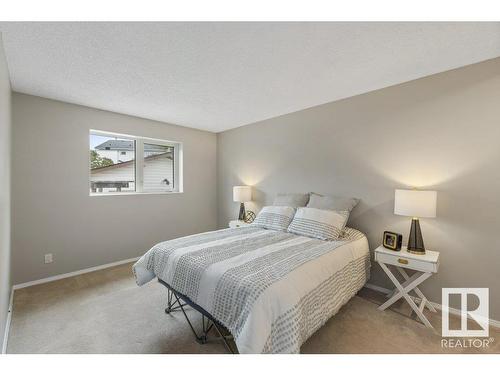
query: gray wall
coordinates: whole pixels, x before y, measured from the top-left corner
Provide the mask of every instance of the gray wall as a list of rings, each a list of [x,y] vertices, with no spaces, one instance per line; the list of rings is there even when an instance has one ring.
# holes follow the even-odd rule
[[[185,235],[216,229],[216,134],[41,98],[15,93],[12,99],[13,103],[12,220],[13,280],[15,284],[134,257],[141,255],[157,242]],[[89,197],[88,186],[88,133],[90,128],[115,132],[183,142],[184,160],[184,194],[163,194]],[[54,263],[44,264],[44,253],[54,253]]]
[[[0,32],[0,349],[3,343],[5,326],[9,303],[11,285],[10,278],[10,158],[11,130],[11,93],[9,76]]]
[[[438,218],[421,220],[426,248],[441,251],[441,267],[438,274],[427,281],[422,288],[431,300],[441,303],[441,287],[490,287],[490,316],[500,320],[500,217],[500,58],[489,61],[271,119],[218,134],[218,194],[219,202],[218,225],[223,227],[237,215],[238,205],[232,202],[232,186],[240,184],[254,185],[256,206],[271,203],[276,192],[305,192],[312,191],[358,197],[362,201],[352,214],[349,225],[366,232],[372,250],[380,244],[383,231],[390,230],[403,233],[406,243],[411,219],[393,215],[394,188],[414,187],[438,190]],[[390,285],[378,265],[374,265],[371,282],[386,287]]]

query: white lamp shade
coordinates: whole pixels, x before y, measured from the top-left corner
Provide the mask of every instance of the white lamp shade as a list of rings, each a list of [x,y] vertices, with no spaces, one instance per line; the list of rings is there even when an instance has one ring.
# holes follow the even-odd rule
[[[251,187],[249,186],[234,186],[233,189],[233,198],[234,202],[247,202],[251,201]]]
[[[436,217],[437,191],[430,191],[410,190],[396,189],[395,192],[394,214],[399,215],[415,217]]]

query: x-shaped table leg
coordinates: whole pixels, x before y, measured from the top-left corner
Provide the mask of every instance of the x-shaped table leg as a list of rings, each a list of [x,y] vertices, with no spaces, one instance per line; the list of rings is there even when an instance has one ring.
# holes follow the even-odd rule
[[[434,308],[423,294],[418,287],[415,287],[414,290],[417,295],[420,299],[421,300],[421,304],[420,309],[423,310],[425,306],[426,307],[431,311],[433,312],[437,312],[435,308]],[[404,288],[405,287],[412,281],[404,269],[400,267],[396,266],[395,267],[404,278],[405,280],[406,281],[401,284]],[[389,298],[393,296],[399,291],[396,287],[395,289],[394,289],[387,294],[388,299]]]
[[[429,328],[434,329],[423,313],[423,307],[427,301],[424,296],[422,308],[421,310],[411,298],[408,293],[413,290],[433,274],[426,272],[422,273],[416,272],[409,278],[407,274],[408,279],[402,285],[389,269],[384,263],[379,262],[379,264],[384,271],[399,291],[377,309],[384,310],[400,299],[402,297],[406,300],[412,309],[423,323]],[[424,295],[420,292],[422,296]]]
[[[417,295],[420,299],[424,305],[426,307],[432,312],[437,312],[436,310],[430,303],[418,287],[415,287],[414,290]],[[404,278],[406,281],[410,278],[404,269],[400,267],[396,267],[399,272]]]

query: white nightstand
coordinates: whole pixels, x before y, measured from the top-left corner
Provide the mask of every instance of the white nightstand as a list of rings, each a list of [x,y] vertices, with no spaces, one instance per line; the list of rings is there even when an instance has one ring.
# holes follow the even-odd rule
[[[249,223],[245,223],[244,221],[238,220],[231,220],[229,223],[229,228],[233,228],[244,227],[250,225]]]
[[[384,310],[403,297],[409,304],[423,323],[428,327],[434,329],[423,313],[425,306],[432,312],[436,312],[435,308],[430,304],[418,287],[424,281],[429,278],[432,274],[437,273],[439,265],[439,252],[426,250],[425,255],[418,255],[407,252],[406,247],[404,247],[399,251],[395,251],[387,249],[380,245],[375,251],[375,259],[396,287],[388,296],[391,297],[377,309]],[[388,267],[390,265],[394,266],[403,277],[406,280],[401,284]],[[418,307],[413,299],[408,294],[413,290],[421,301]],[[409,269],[415,271],[412,276],[408,276],[405,269]]]

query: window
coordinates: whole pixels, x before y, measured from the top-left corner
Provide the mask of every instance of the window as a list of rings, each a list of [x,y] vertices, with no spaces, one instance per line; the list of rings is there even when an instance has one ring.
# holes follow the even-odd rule
[[[90,171],[90,178],[89,185],[91,195],[146,193],[182,192],[182,144],[175,142],[91,130],[89,135]]]
[[[143,172],[144,180],[143,189],[145,192],[166,191],[172,191],[174,183],[174,173],[175,155],[174,148],[175,147],[150,143],[144,143],[144,168]]]

